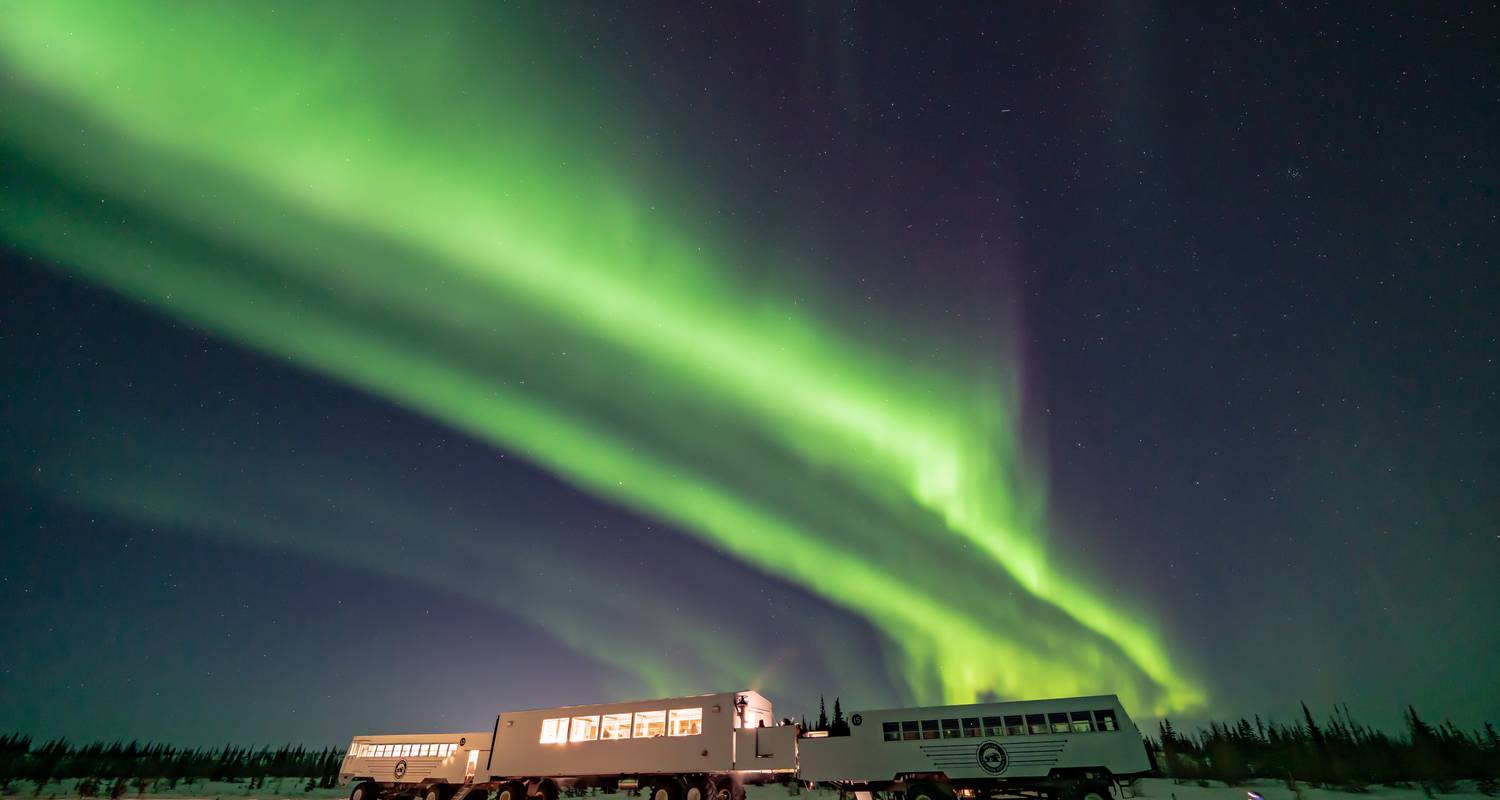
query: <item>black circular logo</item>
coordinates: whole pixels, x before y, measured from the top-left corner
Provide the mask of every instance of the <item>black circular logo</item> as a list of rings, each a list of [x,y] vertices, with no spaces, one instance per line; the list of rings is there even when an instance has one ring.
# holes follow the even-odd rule
[[[395,764],[393,772],[395,777],[399,778],[403,777],[407,770],[407,763],[404,759],[399,761]]]
[[[997,775],[1003,773],[1008,765],[1008,757],[1003,747],[994,741],[986,741],[979,746],[977,753],[978,763],[988,774]]]
[[[858,726],[862,724],[862,716],[860,713],[856,713],[851,716],[850,720],[853,726]]]
[[[465,737],[461,737],[458,743],[459,747],[461,747],[465,746],[466,742],[466,738]]]

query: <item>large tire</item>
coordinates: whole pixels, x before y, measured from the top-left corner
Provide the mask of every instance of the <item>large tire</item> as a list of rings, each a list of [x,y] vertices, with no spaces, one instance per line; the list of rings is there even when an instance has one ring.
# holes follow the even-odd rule
[[[559,794],[559,788],[557,784],[550,780],[542,780],[537,787],[537,795],[544,800],[558,800]]]
[[[938,784],[927,782],[918,782],[908,787],[905,796],[905,800],[954,800],[953,794],[945,787]]]
[[[684,796],[684,800],[720,800],[720,790],[712,777],[706,777],[695,781],[689,781]]]
[[[1081,782],[1070,794],[1070,800],[1112,800],[1111,793],[1109,787],[1101,783],[1093,782]]]
[[[421,800],[447,800],[452,796],[445,784],[431,784],[422,791]]]
[[[527,791],[524,783],[513,781],[502,785],[497,789],[495,800],[527,800]]]
[[[373,782],[362,782],[354,787],[351,791],[350,796],[350,800],[377,800],[379,793],[378,787]]]
[[[657,779],[652,785],[650,800],[684,800],[685,788],[681,780],[670,777],[663,777]]]

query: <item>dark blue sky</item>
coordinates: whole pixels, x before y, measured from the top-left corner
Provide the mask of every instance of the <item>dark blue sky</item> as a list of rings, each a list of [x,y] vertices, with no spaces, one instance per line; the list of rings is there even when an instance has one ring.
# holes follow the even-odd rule
[[[1494,19],[1483,12],[1307,6],[1249,11],[1131,5],[1115,8],[664,6],[565,9],[552,21],[652,127],[649,143],[714,193],[745,240],[771,241],[797,279],[867,308],[862,324],[984,346],[1012,336],[1025,358],[1024,394],[1049,481],[1054,543],[1156,613],[1182,658],[1207,678],[1215,714],[1291,716],[1298,706],[1348,702],[1357,716],[1391,725],[1406,703],[1466,725],[1500,717],[1500,591],[1497,324]],[[562,548],[630,564],[680,563],[743,587],[692,610],[779,664],[763,690],[794,713],[838,693],[853,707],[900,701],[899,683],[866,675],[850,686],[816,654],[831,649],[865,665],[881,660],[876,635],[860,620],[673,531],[573,489],[550,475],[399,408],[164,320],[10,247],[0,277],[0,362],[3,366],[0,600],[0,727],[48,736],[330,742],[367,729],[477,728],[498,709],[588,701],[637,689],[605,652],[591,662],[526,623],[448,591],[276,546],[289,518],[357,531],[371,515],[337,500],[392,492],[431,527],[411,527],[409,548],[503,517]],[[267,532],[260,548],[191,524],[148,526],[99,515],[36,488],[35,476],[86,445],[115,468],[177,470],[224,506],[194,513]],[[0,138],[0,193],[53,191],[17,140]],[[296,492],[259,490],[272,477],[324,501],[315,509],[277,507]],[[673,617],[642,638],[667,640]]]

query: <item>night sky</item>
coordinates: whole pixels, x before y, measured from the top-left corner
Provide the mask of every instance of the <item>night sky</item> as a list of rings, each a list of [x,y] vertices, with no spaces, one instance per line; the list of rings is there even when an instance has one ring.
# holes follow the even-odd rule
[[[0,19],[0,453],[0,730],[92,738],[337,742],[359,732],[475,729],[504,709],[757,687],[793,716],[837,695],[851,708],[1116,691],[1139,719],[1272,716],[1347,702],[1357,719],[1393,726],[1405,705],[1464,726],[1500,718],[1500,403],[1495,142],[1500,140],[1495,9],[1008,5],[700,4],[189,4],[51,2],[7,5]]]

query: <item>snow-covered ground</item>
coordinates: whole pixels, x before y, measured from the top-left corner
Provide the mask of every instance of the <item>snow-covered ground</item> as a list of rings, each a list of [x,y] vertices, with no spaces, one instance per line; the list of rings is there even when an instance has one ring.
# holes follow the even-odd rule
[[[1403,788],[1371,785],[1368,792],[1360,794],[1328,789],[1316,789],[1303,784],[1300,798],[1278,781],[1252,781],[1241,787],[1229,787],[1215,781],[1205,788],[1194,782],[1179,784],[1167,779],[1146,779],[1138,782],[1141,800],[1247,800],[1247,792],[1254,791],[1266,800],[1428,800],[1421,787]],[[243,783],[237,784],[212,782],[178,787],[169,791],[163,786],[139,795],[133,785],[120,800],[150,800],[155,797],[170,800],[323,800],[346,797],[347,786],[303,792],[304,781],[289,778],[281,781],[270,779],[261,789],[251,790]],[[791,796],[803,800],[836,800],[836,793],[818,790],[793,796],[785,786],[749,787],[747,800],[788,800]],[[48,784],[36,797],[40,800],[71,800],[78,797],[75,780]],[[1457,791],[1434,797],[1459,800],[1485,797],[1468,782],[1461,782]],[[7,789],[6,796],[24,800],[32,799],[35,785],[16,781]],[[625,795],[594,795],[588,800],[636,800]],[[102,789],[107,794],[110,785],[106,782]]]

